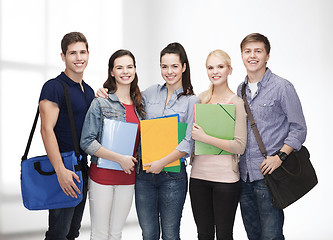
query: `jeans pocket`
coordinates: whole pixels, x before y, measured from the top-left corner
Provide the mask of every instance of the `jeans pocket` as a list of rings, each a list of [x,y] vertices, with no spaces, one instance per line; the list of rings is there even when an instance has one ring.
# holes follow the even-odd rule
[[[176,180],[187,179],[187,176],[186,167],[183,162],[181,165],[180,171],[179,173],[175,172],[165,172],[166,177],[171,180]]]
[[[180,173],[172,172],[167,172],[165,173],[168,178],[172,180],[177,180],[185,178],[184,173],[183,175],[180,171]]]

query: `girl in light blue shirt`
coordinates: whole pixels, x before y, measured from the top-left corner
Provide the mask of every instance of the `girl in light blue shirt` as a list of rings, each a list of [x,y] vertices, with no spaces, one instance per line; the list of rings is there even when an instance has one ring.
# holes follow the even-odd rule
[[[136,177],[135,196],[136,208],[140,226],[142,230],[143,239],[147,239],[152,240],[159,239],[162,231],[162,239],[169,239],[175,240],[180,239],[180,222],[187,191],[188,180],[184,158],[189,157],[193,149],[194,142],[191,136],[191,132],[194,119],[194,104],[199,103],[199,99],[194,95],[190,77],[190,67],[186,53],[182,45],[178,43],[171,43],[161,51],[160,58],[161,75],[165,81],[165,85],[154,85],[142,92],[146,115],[145,118],[147,119],[165,116],[173,114],[179,114],[179,121],[187,124],[186,136],[172,152],[166,156],[145,166],[150,168],[145,171],[141,169]],[[179,173],[161,171],[165,166],[182,157],[181,169]]]

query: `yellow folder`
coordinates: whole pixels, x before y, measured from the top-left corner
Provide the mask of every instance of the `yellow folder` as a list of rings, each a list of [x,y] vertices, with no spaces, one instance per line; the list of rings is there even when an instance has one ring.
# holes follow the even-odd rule
[[[141,135],[142,159],[143,164],[147,164],[160,159],[166,156],[172,152],[177,147],[178,143],[178,117],[173,117],[144,120],[140,121]],[[165,166],[167,167],[177,166],[181,163],[177,160]],[[143,167],[143,171],[149,169],[149,167]]]

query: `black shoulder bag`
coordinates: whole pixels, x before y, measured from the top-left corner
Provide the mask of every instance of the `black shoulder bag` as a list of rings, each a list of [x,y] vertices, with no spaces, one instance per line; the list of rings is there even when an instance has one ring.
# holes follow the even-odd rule
[[[276,208],[281,209],[285,208],[299,199],[312,189],[318,182],[316,173],[310,161],[310,155],[306,147],[302,146],[300,150],[291,152],[287,158],[282,162],[281,166],[271,173],[264,176],[266,184],[271,192],[273,204]],[[252,129],[261,152],[265,159],[267,157],[267,152],[263,143],[255,122],[247,101],[246,92],[246,86],[244,82],[241,92],[250,125]]]

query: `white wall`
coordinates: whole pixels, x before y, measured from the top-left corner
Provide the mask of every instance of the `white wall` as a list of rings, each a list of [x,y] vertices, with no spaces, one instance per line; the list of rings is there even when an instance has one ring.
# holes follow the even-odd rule
[[[68,31],[79,30],[86,34],[90,45],[90,61],[85,78],[96,90],[106,79],[107,62],[111,53],[119,48],[127,48],[135,54],[141,90],[155,83],[163,83],[159,70],[159,52],[170,42],[177,41],[183,44],[189,57],[195,93],[199,93],[208,87],[209,82],[204,67],[206,57],[210,51],[220,48],[228,52],[232,59],[233,73],[229,80],[231,88],[235,91],[237,86],[245,78],[245,71],[241,61],[239,44],[246,35],[253,32],[260,32],[268,37],[272,46],[271,56],[268,65],[273,72],[289,80],[294,84],[301,99],[308,128],[306,145],[310,151],[313,164],[317,171],[319,182],[318,186],[298,202],[286,209],[285,234],[287,239],[333,239],[333,230],[330,226],[333,210],[330,203],[332,189],[329,184],[330,171],[333,167],[330,154],[333,115],[330,106],[330,92],[333,86],[330,70],[333,65],[333,50],[331,46],[333,34],[333,3],[329,0],[298,0],[290,1],[240,0],[236,1],[218,0],[165,0],[81,1],[45,1],[41,0],[23,1],[1,0],[0,5],[1,9],[0,30],[0,89],[1,93],[0,118],[1,137],[0,142],[0,190],[5,201],[0,199],[0,231],[6,231],[7,216],[1,209],[10,198],[19,192],[19,165],[33,117],[41,85],[47,79],[54,76],[64,67],[59,57],[61,37]],[[194,235],[184,234],[184,239],[194,239],[195,232],[190,207],[186,205],[183,220],[184,231],[193,233]],[[235,224],[235,239],[246,239],[239,212]],[[17,3],[26,10],[17,15]],[[27,212],[25,216],[33,218],[36,213]],[[19,63],[19,72],[15,63]]]
[[[15,232],[43,230],[47,227],[47,211],[30,212],[23,207],[20,192],[20,159],[23,154],[37,107],[41,86],[47,80],[55,77],[65,68],[60,56],[61,51],[60,44],[62,37],[70,31],[80,31],[85,34],[89,42],[90,60],[84,79],[96,90],[107,78],[108,59],[115,50],[122,47],[123,16],[122,1],[118,0],[109,1],[105,0],[94,1],[84,0],[59,0],[55,1],[49,0],[34,0],[30,1],[20,0],[0,0],[0,134],[0,235]],[[41,155],[45,153],[39,132],[39,127],[37,127],[29,156]],[[86,226],[90,225],[87,213],[84,222]]]
[[[143,89],[154,83],[163,83],[158,67],[159,61],[159,52],[170,42],[177,41],[183,44],[189,57],[193,84],[195,92],[199,93],[207,88],[209,83],[204,66],[206,57],[210,51],[219,48],[228,52],[232,59],[233,74],[229,79],[230,86],[235,91],[239,83],[244,80],[245,70],[241,61],[239,44],[246,35],[253,32],[260,32],[268,37],[272,45],[271,56],[268,65],[273,72],[291,81],[295,86],[301,100],[308,127],[308,135],[305,144],[310,151],[313,164],[316,169],[319,180],[318,186],[298,202],[286,209],[285,232],[287,239],[333,239],[333,230],[329,224],[333,215],[333,210],[330,204],[333,189],[328,186],[329,179],[329,172],[333,165],[329,155],[329,150],[332,142],[329,137],[332,132],[332,109],[329,105],[329,98],[333,83],[329,70],[333,65],[331,44],[333,35],[333,17],[331,13],[333,9],[333,1],[318,1],[303,0],[291,1],[267,1],[263,0],[245,1],[216,1],[212,0],[200,1],[179,1],[175,0],[163,1],[134,1],[126,0],[123,5],[130,17],[124,20],[125,29],[135,29],[131,31],[124,31],[124,40],[137,55],[138,63],[142,61],[145,65],[138,69],[140,82]],[[238,211],[235,227],[235,239],[246,239]],[[190,210],[183,215],[187,221],[191,221],[191,214]]]

